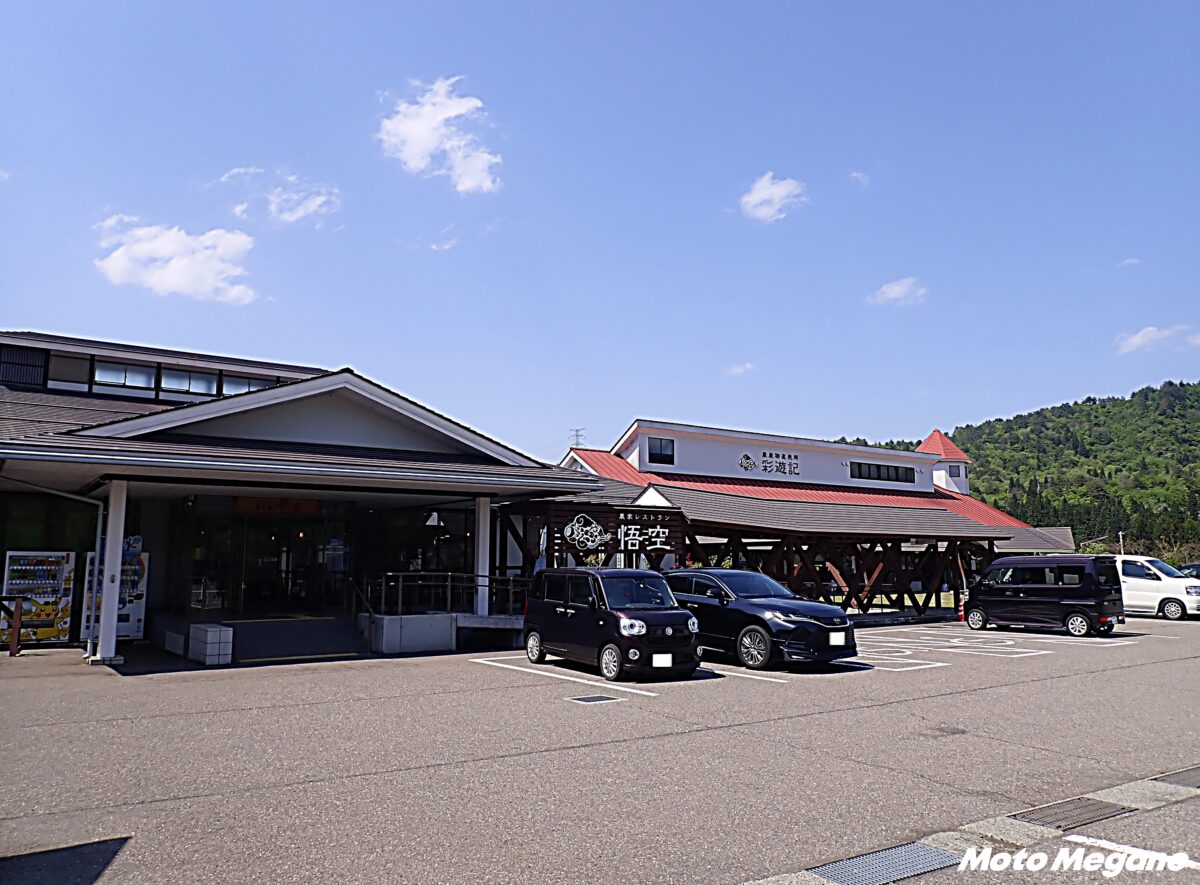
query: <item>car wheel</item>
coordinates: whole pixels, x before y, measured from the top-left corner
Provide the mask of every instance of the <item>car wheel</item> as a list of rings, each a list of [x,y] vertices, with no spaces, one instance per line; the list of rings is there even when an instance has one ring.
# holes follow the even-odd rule
[[[615,644],[610,644],[603,647],[600,654],[600,671],[604,679],[608,681],[616,681],[622,676],[622,657],[620,649]]]
[[[981,609],[975,608],[969,611],[966,615],[966,622],[968,627],[973,630],[981,630],[987,627],[988,620],[986,615]]]
[[[1071,636],[1078,637],[1086,636],[1091,630],[1091,624],[1087,617],[1079,613],[1075,613],[1068,616],[1065,621],[1064,625],[1067,631]]]
[[[1166,619],[1174,621],[1182,620],[1186,615],[1186,610],[1182,604],[1178,600],[1170,599],[1166,599],[1162,604],[1160,609],[1161,613]]]
[[[751,669],[763,669],[770,663],[771,655],[771,639],[765,630],[756,626],[751,626],[744,629],[739,636],[737,644],[737,656],[742,665]]]
[[[1096,631],[1099,636],[1107,636],[1113,633],[1115,628],[1115,624],[1110,623],[1106,623],[1099,626]]]
[[[537,664],[544,663],[546,655],[544,648],[542,644],[540,634],[535,631],[531,631],[526,638],[525,648],[528,660],[532,663]]]

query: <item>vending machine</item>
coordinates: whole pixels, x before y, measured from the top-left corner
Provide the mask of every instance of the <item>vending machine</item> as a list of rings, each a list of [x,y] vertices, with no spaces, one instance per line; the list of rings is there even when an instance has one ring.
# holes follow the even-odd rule
[[[54,642],[66,642],[69,636],[75,568],[75,552],[11,551],[6,556],[4,583],[4,596],[24,596],[21,612],[21,643]],[[10,628],[8,620],[0,615],[0,643],[8,644]]]
[[[145,616],[149,554],[141,552],[140,537],[124,539],[118,595],[117,639],[139,639],[144,638]],[[93,578],[96,573],[95,564],[95,553],[89,553],[82,611],[80,617],[80,640],[89,640],[92,636],[92,625],[99,623],[103,594],[96,599],[93,612]],[[99,568],[104,568],[102,559]]]

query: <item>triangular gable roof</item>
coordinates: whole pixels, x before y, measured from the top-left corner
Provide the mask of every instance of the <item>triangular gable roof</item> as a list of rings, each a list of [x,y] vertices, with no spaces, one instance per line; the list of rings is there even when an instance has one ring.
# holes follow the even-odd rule
[[[970,458],[945,434],[939,429],[935,428],[923,442],[917,446],[916,451],[922,453],[938,455],[943,461],[951,461],[970,462]]]
[[[398,416],[421,425],[432,433],[442,435],[468,448],[514,466],[545,466],[541,462],[436,411],[358,374],[347,367],[335,372],[219,399],[188,404],[153,414],[126,418],[74,431],[78,435],[129,439],[168,431],[179,433],[191,426],[219,418],[248,413],[326,393],[345,391],[364,398]]]

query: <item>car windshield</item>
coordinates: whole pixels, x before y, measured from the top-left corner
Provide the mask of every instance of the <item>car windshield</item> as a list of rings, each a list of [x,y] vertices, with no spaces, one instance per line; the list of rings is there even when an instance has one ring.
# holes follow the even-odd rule
[[[609,608],[614,610],[627,609],[666,609],[678,606],[664,578],[657,576],[612,576],[602,578],[604,590]]]
[[[776,581],[760,573],[750,572],[724,573],[720,575],[721,579],[736,596],[742,598],[790,598],[796,595]]]
[[[1167,577],[1174,578],[1186,577],[1183,573],[1176,569],[1172,566],[1158,559],[1149,559],[1148,562],[1153,568]]]

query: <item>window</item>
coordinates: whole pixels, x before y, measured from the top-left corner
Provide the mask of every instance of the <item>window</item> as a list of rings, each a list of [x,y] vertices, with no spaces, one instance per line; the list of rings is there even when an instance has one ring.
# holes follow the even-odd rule
[[[1149,564],[1161,574],[1171,578],[1176,578],[1185,577],[1185,575],[1170,565],[1158,559],[1150,559]]]
[[[529,590],[528,599],[536,601],[540,601],[544,599],[544,594],[545,580],[543,575],[539,574],[535,578]]]
[[[650,463],[671,465],[675,464],[674,440],[664,438],[648,437],[648,459]]]
[[[155,386],[155,379],[156,371],[154,366],[103,362],[96,361],[94,379],[96,383],[101,385],[153,390]]]
[[[1097,581],[1101,586],[1112,587],[1120,587],[1120,582],[1115,563],[1110,561],[1097,562],[1096,573]]]
[[[588,606],[590,601],[594,596],[590,580],[586,575],[573,575],[568,578],[569,600],[570,604],[581,606]]]
[[[207,395],[215,395],[217,391],[217,377],[215,373],[200,372],[163,368],[162,373],[161,389],[165,391]]]
[[[2,346],[0,350],[0,382],[42,387],[45,383],[47,356],[46,351],[28,348],[9,346]]]
[[[606,577],[603,581],[604,591],[610,609],[623,610],[675,608],[676,603],[667,583],[662,577],[625,576],[620,577]]]
[[[1086,572],[1085,566],[1079,565],[1075,566],[1061,566],[1059,570],[1060,576],[1060,581],[1062,585],[1076,586],[1083,583]]]
[[[1126,577],[1137,578],[1148,578],[1149,574],[1148,569],[1142,563],[1130,561],[1126,561],[1122,563],[1122,575]]]
[[[668,585],[674,594],[690,594],[693,592],[691,588],[692,578],[686,575],[668,575],[667,578]]]
[[[47,386],[57,389],[88,391],[91,372],[91,363],[89,358],[52,354],[49,359],[47,374]]]
[[[960,465],[949,465],[948,470],[950,477],[955,478],[960,477],[961,470]]]
[[[1014,582],[1019,585],[1055,585],[1057,581],[1054,568],[1042,566],[1023,566],[1015,569],[1016,575]]]
[[[224,375],[222,385],[222,395],[227,396],[262,389],[273,386],[274,382],[270,379],[254,378],[244,376]]]
[[[985,579],[985,583],[996,585],[1010,585],[1015,583],[1016,569],[1009,567],[998,567],[989,571]]]
[[[875,480],[892,482],[915,483],[915,469],[911,467],[860,462],[850,462],[850,475],[852,479]]]
[[[567,581],[565,575],[557,574],[545,576],[545,601],[550,602],[566,603],[566,591]]]

